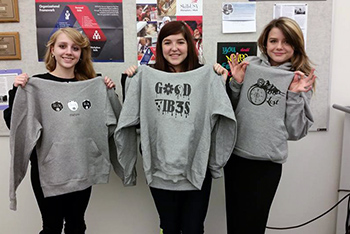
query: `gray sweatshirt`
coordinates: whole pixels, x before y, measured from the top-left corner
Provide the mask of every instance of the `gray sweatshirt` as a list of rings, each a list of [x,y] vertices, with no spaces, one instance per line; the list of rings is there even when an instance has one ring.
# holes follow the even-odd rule
[[[10,135],[11,166],[10,175],[10,208],[16,211],[16,190],[26,173],[30,156],[34,146],[37,151],[40,180],[43,192],[45,197],[54,196],[81,190],[98,183],[107,183],[110,170],[110,153],[116,156],[116,148],[114,144],[113,135],[121,108],[118,98],[113,89],[107,89],[103,78],[99,77],[85,81],[66,83],[57,82],[38,78],[30,78],[24,89],[19,88],[15,97],[12,115]]]
[[[267,160],[279,163],[283,163],[287,160],[288,150],[287,140],[298,140],[305,136],[313,123],[313,119],[309,104],[312,95],[312,91],[305,93],[295,93],[287,90],[293,78],[294,74],[291,70],[291,63],[286,63],[276,67],[271,67],[266,57],[248,57],[250,63],[247,68],[243,84],[238,84],[233,78],[229,84],[232,92],[230,96],[238,101],[236,112],[238,127],[236,147],[234,153],[239,156],[249,159],[256,160]]]
[[[236,140],[236,120],[231,104],[220,77],[213,70],[212,66],[204,66],[191,71],[180,73],[168,73],[145,66],[140,66],[136,75],[131,79],[115,135],[118,152],[118,159],[125,172],[124,185],[132,185],[136,183],[136,174],[135,167],[137,156],[137,145],[135,127],[140,122],[140,137],[141,141],[143,165],[148,185],[152,187],[169,190],[200,190],[208,167],[214,179],[222,175],[221,168],[225,165],[233,150]]]

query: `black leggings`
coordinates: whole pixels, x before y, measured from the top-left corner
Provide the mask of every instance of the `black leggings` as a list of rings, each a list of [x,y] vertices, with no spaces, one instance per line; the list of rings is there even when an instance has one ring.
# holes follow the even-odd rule
[[[180,191],[164,190],[150,187],[151,192],[160,218],[160,226],[164,234],[204,234],[204,223],[208,207],[211,188],[211,178],[210,173],[207,173],[206,177],[203,183],[201,190],[185,191]]]
[[[226,215],[227,219],[227,234],[264,234],[268,218],[271,205],[273,200],[281,177],[282,165],[268,161],[248,160],[233,154],[224,168],[225,176]]]
[[[65,221],[64,230],[65,234],[84,234],[86,229],[84,217],[90,197],[92,188],[90,187],[84,190],[61,195],[45,198],[41,187],[40,183],[37,159],[35,151],[31,158],[31,177],[32,187],[41,213],[43,224],[43,230],[38,234],[62,234],[63,224]]]

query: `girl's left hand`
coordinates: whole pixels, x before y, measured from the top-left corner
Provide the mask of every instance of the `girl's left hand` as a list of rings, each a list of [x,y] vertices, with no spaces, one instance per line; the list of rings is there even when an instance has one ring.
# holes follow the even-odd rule
[[[313,67],[309,75],[305,77],[305,75],[303,72],[299,71],[295,71],[294,73],[294,77],[289,87],[289,91],[295,92],[298,93],[302,92],[306,92],[310,91],[313,87],[313,85],[317,77],[314,73],[315,69]]]
[[[114,88],[115,86],[114,82],[108,77],[106,76],[104,79],[105,84],[108,89]]]

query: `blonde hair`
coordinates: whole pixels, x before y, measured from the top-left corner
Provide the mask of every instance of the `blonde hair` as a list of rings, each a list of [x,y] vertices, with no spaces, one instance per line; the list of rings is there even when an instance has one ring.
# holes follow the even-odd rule
[[[304,39],[303,34],[297,22],[292,19],[285,17],[281,17],[273,20],[267,25],[266,25],[258,40],[258,45],[261,52],[269,58],[267,52],[266,48],[268,39],[269,32],[274,28],[280,29],[285,37],[287,42],[293,47],[294,53],[291,59],[292,66],[292,70],[298,70],[308,75],[311,71],[311,62],[306,53],[305,48],[305,43]]]
[[[68,27],[66,28],[60,28],[52,35],[47,43],[46,48],[45,61],[46,69],[51,72],[56,69],[56,61],[51,52],[51,48],[55,45],[58,36],[62,33],[66,35],[77,45],[81,48],[81,54],[79,62],[75,66],[75,78],[78,80],[83,80],[90,79],[96,77],[96,75],[91,59],[91,52],[90,43],[87,37],[82,34],[77,30],[73,28]]]

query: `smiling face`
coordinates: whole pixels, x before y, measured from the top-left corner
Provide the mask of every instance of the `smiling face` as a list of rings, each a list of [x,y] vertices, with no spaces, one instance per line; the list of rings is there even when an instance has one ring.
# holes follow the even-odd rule
[[[269,58],[269,61],[272,66],[278,66],[288,61],[292,58],[294,54],[294,50],[292,46],[288,43],[283,33],[279,28],[275,27],[270,30],[270,31],[268,35],[266,47],[267,54]]]
[[[62,34],[58,35],[55,43],[51,48],[51,52],[54,56],[56,61],[56,71],[61,71],[72,70],[74,71],[75,66],[79,61],[81,54],[81,50],[80,46],[76,45],[65,33],[60,33]]]
[[[188,54],[188,45],[186,40],[182,34],[183,33],[178,33],[180,34],[168,35],[170,36],[164,38],[162,42],[162,47],[163,55],[166,61],[174,68],[176,72],[182,72],[182,62],[187,58]]]

